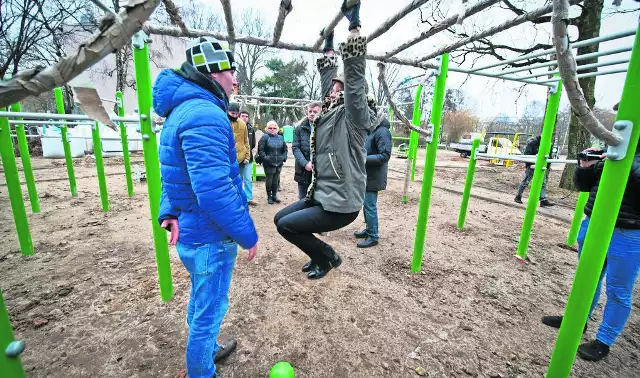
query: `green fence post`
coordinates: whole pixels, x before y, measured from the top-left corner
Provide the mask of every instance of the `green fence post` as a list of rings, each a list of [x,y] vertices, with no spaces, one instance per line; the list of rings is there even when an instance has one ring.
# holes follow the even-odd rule
[[[390,129],[392,129],[392,123],[394,119],[394,112],[392,108],[390,107],[389,106],[388,113],[389,117]]]
[[[123,121],[119,123],[123,155],[123,160],[125,168],[125,172],[128,196],[133,198],[134,194],[134,190],[131,167],[130,162],[130,157],[128,145],[128,139],[126,125]],[[115,96],[116,96],[118,116],[124,117],[125,113],[123,95],[121,91],[117,91]]]
[[[65,154],[66,164],[70,187],[70,190],[73,197],[77,197],[77,188],[72,156],[71,151],[71,147],[69,142],[68,133],[68,128],[65,123],[61,129],[61,137]],[[59,114],[66,114],[64,105],[64,101],[62,92],[62,88],[55,88],[54,91],[56,102],[57,110]]]
[[[564,316],[547,374],[548,378],[569,377],[595,292],[616,222],[640,136],[640,109],[637,105],[640,101],[640,27],[636,35],[617,117],[617,121],[632,121],[632,129],[627,152],[624,159],[616,161],[608,159],[605,163],[588,228],[571,290],[565,310]]]
[[[12,211],[17,232],[20,248],[23,255],[33,255],[33,249],[28,220],[21,188],[11,135],[11,129],[7,117],[0,117],[0,153]]]
[[[256,182],[256,164],[254,160],[252,163],[252,181],[255,182]]]
[[[109,208],[109,204],[107,186],[104,168],[103,154],[100,133],[100,129],[97,120],[93,126],[92,124],[92,139],[97,172],[102,209],[104,212],[108,212]]]
[[[411,181],[415,181],[415,171],[417,160],[417,154],[419,147],[419,139],[420,137],[418,133],[412,130],[410,136],[410,155],[412,160],[411,173]],[[422,90],[423,90],[423,85],[419,84],[416,91],[414,103],[414,107],[412,115],[412,124],[415,126],[420,127],[421,115],[420,103]]]
[[[562,84],[559,80],[555,92],[551,91],[547,105],[541,137],[540,145],[536,159],[533,179],[531,184],[529,196],[520,236],[517,252],[517,257],[522,260],[526,260],[531,234],[541,192],[547,169],[547,161],[550,153],[556,117],[559,106],[562,90]]]
[[[16,124],[15,127],[19,150],[22,163],[24,176],[28,191],[31,207],[33,213],[40,213],[40,206],[31,162],[24,124]],[[10,106],[10,110],[13,112],[21,112],[21,106],[19,102]],[[22,120],[21,116],[20,118],[16,118],[16,120]]]
[[[575,246],[577,243],[577,237],[581,224],[582,220],[584,217],[584,209],[588,200],[590,192],[580,192],[577,200],[573,217],[569,233],[567,240],[567,245],[571,246]]]
[[[475,138],[472,143],[472,147],[466,178],[462,199],[458,220],[457,226],[459,230],[463,230],[465,222],[470,195],[473,182],[476,165],[477,161],[475,157],[476,155],[476,151],[480,144],[480,138]]]
[[[1,289],[0,292],[0,370],[3,374],[3,377],[12,378],[23,378],[26,376],[19,356],[20,350],[16,351],[11,350],[10,345],[15,345],[14,341],[15,341],[10,319],[8,312],[5,306]]]
[[[164,302],[173,299],[173,288],[168,243],[166,232],[158,222],[158,218],[162,191],[159,159],[158,154],[156,130],[151,125],[152,88],[147,39],[146,33],[140,31],[133,36],[132,40],[133,54],[137,87],[137,95],[141,129],[148,194],[158,273],[158,278],[161,297]]]
[[[436,78],[430,123],[433,124],[432,137],[432,141],[427,146],[422,186],[420,198],[419,211],[417,222],[411,271],[414,273],[419,272],[421,268],[430,202],[434,174],[436,157],[438,146],[438,137],[441,125],[441,121],[446,85],[446,80],[448,72],[449,54],[448,53],[441,55],[441,62],[440,71]]]

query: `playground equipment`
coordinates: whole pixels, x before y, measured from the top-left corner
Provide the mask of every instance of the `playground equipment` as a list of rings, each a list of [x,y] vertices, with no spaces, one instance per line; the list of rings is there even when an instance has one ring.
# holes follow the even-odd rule
[[[628,69],[616,69],[578,74],[578,78],[606,75],[628,72],[615,130],[624,144],[616,139],[610,149],[593,213],[593,220],[588,230],[576,276],[547,376],[551,378],[569,376],[587,313],[603,263],[611,236],[632,160],[628,151],[636,148],[640,134],[640,110],[632,105],[637,102],[640,91],[640,43],[635,29],[569,44],[568,38],[554,38],[554,42],[570,49],[629,36],[637,35],[633,46],[584,55],[583,59],[632,51]],[[448,53],[466,44],[492,35],[563,7],[568,8],[569,1],[554,0],[554,4],[530,11],[507,22],[451,44],[418,59],[402,59],[393,57],[399,52],[499,2],[499,0],[482,0],[439,23],[427,32],[383,55],[367,55],[368,59],[436,70],[436,83],[430,118],[433,125],[432,135],[439,135],[444,93],[448,71],[489,77],[549,87],[556,111],[561,89],[559,78],[540,80],[530,76],[511,76],[511,74],[559,64],[563,77],[568,69],[558,46],[479,68],[470,69],[449,66]],[[140,32],[133,37],[135,72],[138,90],[138,100],[151,214],[158,267],[161,296],[166,300],[172,296],[171,280],[166,235],[156,222],[160,197],[159,174],[155,130],[150,123],[151,96],[147,42],[146,35]],[[11,200],[11,204],[21,244],[27,246],[22,252],[29,252],[31,244],[15,161],[10,144],[8,114],[0,113],[0,148]],[[280,14],[273,39],[262,39],[249,36],[235,36],[232,22],[228,23],[229,36],[216,32],[189,29],[185,26],[172,28],[146,25],[146,30],[151,33],[185,37],[193,35],[212,36],[229,41],[292,50],[319,52],[319,43],[313,46],[293,44],[279,41],[286,14]],[[115,48],[123,47],[122,38],[116,38],[113,30],[121,28],[121,23],[146,20],[160,0],[142,0],[137,7],[125,8],[117,22],[92,36],[94,41],[102,41],[102,37],[113,38],[116,43],[106,45],[90,58],[90,62],[81,60],[61,79],[67,81],[80,72]],[[427,149],[412,267],[413,272],[419,271],[421,266],[437,148],[437,143],[429,141]],[[370,42],[426,1],[416,1],[392,16],[369,35]],[[558,59],[552,59],[547,63],[497,71],[489,69],[533,58],[557,53]],[[7,106],[31,93],[26,89],[37,86],[24,85],[18,89],[3,90],[0,106]],[[544,167],[551,160],[543,153],[537,155],[532,191],[539,193]],[[0,354],[0,368],[11,365],[22,371],[16,355]],[[67,149],[68,139],[63,134],[72,195],[76,195],[75,179],[71,180],[73,169]],[[3,332],[0,336],[0,351],[13,342],[11,333]],[[552,129],[545,127],[541,151],[548,151]],[[0,303],[0,331],[7,329],[8,317],[4,317],[4,308]],[[536,195],[529,197],[527,213],[535,212],[537,201]],[[330,33],[342,17],[339,13],[323,32]],[[228,20],[232,19],[229,1],[223,1],[222,5]],[[79,52],[59,64],[71,62],[86,50],[84,46]],[[544,121],[555,119],[555,112],[548,111]],[[595,68],[613,64],[601,62],[588,66]],[[139,11],[142,6],[147,10],[131,17],[129,12]],[[475,152],[474,157],[495,158],[495,155],[482,156]],[[440,56],[440,61],[434,64],[427,61]],[[533,223],[526,218],[523,227]],[[570,0],[571,5],[581,0]],[[358,1],[348,0],[349,5]],[[26,84],[33,84],[27,77]]]

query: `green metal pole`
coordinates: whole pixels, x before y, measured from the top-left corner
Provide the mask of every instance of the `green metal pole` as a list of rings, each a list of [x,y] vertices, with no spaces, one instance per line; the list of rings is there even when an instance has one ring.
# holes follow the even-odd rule
[[[71,148],[67,134],[69,129],[65,123],[61,129],[61,137],[65,154],[66,164],[70,187],[70,190],[73,197],[77,197],[77,188],[71,152]],[[62,92],[62,88],[55,88],[54,91],[56,102],[57,110],[59,114],[66,114],[64,105],[64,101]]]
[[[252,181],[255,182],[256,182],[256,164],[254,160],[252,163]]]
[[[138,32],[133,39],[133,54],[137,87],[137,96],[143,145],[144,161],[146,173],[148,194],[158,273],[158,278],[161,297],[164,302],[173,299],[173,288],[169,252],[167,236],[165,231],[158,222],[159,209],[161,200],[161,178],[156,135],[151,126],[150,112],[152,105],[152,88],[147,39],[143,32]]]
[[[457,225],[459,230],[463,230],[467,213],[468,204],[469,200],[474,177],[475,170],[477,161],[475,157],[476,155],[476,151],[480,144],[480,138],[475,138],[472,143],[472,149],[467,172],[465,185],[463,193],[461,205]]]
[[[563,83],[559,82],[555,93],[550,94],[545,114],[540,144],[536,160],[533,179],[532,181],[524,219],[521,231],[519,243],[517,251],[517,257],[523,260],[527,259],[527,253],[534,221],[547,168],[547,162],[551,147],[556,117],[560,101]]]
[[[625,159],[616,161],[608,159],[605,163],[588,228],[573,283],[556,343],[547,374],[548,378],[562,378],[569,377],[596,288],[616,222],[640,136],[640,107],[637,106],[640,101],[640,28],[636,35],[618,113],[617,120],[626,120],[634,123]]]
[[[567,241],[567,245],[572,246],[577,245],[577,237],[584,214],[584,209],[588,200],[589,192],[580,192],[577,201]]]
[[[15,127],[23,170],[28,191],[31,207],[33,213],[40,213],[40,206],[30,157],[29,153],[28,142],[26,137],[25,126],[22,124],[16,124]],[[21,106],[19,102],[10,106],[10,110],[13,112],[21,112]],[[21,117],[16,120],[22,120]]]
[[[92,137],[94,152],[96,163],[97,174],[99,183],[99,189],[102,207],[103,212],[109,212],[109,204],[107,186],[104,168],[103,154],[100,133],[99,125],[97,121],[92,126]]]
[[[19,357],[19,352],[12,351],[12,346],[15,345],[15,341],[10,319],[8,312],[5,306],[1,289],[0,292],[0,372],[3,372],[3,377],[12,378],[24,378],[26,376]]]
[[[425,164],[416,230],[411,271],[415,273],[419,272],[421,268],[430,202],[435,166],[436,157],[438,146],[438,137],[441,124],[441,119],[446,87],[446,80],[448,72],[449,54],[447,53],[442,55],[440,72],[435,81],[434,99],[432,104],[431,121],[433,125],[432,142],[427,144],[427,150],[425,160]]]
[[[394,119],[394,112],[392,108],[390,107],[389,106],[388,112],[390,125],[390,129],[392,129],[392,123]]]
[[[11,135],[11,131],[8,118],[4,117],[0,117],[0,154],[9,196],[11,207],[18,236],[19,243],[22,254],[26,256],[34,253],[33,249],[27,214],[26,213],[14,151]]]
[[[129,152],[128,143],[127,131],[126,126],[124,122],[120,122],[119,124],[123,155],[123,160],[125,168],[125,172],[128,196],[133,198],[134,194],[134,190],[131,167],[130,162],[130,156]],[[123,95],[121,91],[116,91],[116,97],[118,112],[118,116],[124,117],[125,113]]]

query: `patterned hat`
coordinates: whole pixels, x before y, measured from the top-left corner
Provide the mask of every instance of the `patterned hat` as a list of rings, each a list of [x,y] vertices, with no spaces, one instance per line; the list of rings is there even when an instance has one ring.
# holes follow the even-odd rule
[[[230,51],[226,42],[221,42],[212,37],[199,37],[190,42],[186,50],[186,61],[193,66],[199,71],[204,74],[218,73],[237,69],[232,52]]]

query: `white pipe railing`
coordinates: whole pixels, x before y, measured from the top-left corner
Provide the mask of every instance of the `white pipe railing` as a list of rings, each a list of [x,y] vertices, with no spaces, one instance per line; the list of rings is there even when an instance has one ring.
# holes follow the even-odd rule
[[[69,120],[94,120],[85,115],[71,114],[43,113],[18,112],[14,112],[0,111],[0,117],[13,118],[21,118],[46,119]],[[141,122],[139,118],[124,117],[114,116],[110,116],[111,120],[115,122],[137,123]]]

